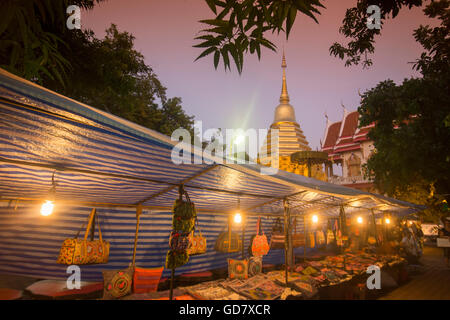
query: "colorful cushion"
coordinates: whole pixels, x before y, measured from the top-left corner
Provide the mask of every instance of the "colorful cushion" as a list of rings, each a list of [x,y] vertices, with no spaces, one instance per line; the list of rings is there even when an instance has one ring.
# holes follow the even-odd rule
[[[228,259],[228,275],[230,279],[247,279],[248,277],[248,261],[246,260],[242,260]]]
[[[257,256],[250,258],[248,264],[248,274],[249,276],[253,276],[262,272],[262,258],[260,257],[255,257]]]
[[[144,268],[135,267],[133,279],[133,293],[144,293],[153,292],[157,291],[158,286],[164,267],[154,268],[148,268],[144,269]]]
[[[132,287],[133,274],[133,270],[130,266],[129,268],[123,270],[109,271],[103,271],[104,285],[104,292],[103,299],[117,299],[127,295],[131,293]]]

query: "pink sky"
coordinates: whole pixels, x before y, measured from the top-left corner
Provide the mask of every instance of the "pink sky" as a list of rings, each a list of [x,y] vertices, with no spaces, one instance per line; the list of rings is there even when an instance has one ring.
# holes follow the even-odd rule
[[[308,17],[298,14],[288,42],[283,35],[270,37],[280,49],[278,53],[263,49],[261,60],[249,54],[245,57],[243,73],[240,77],[234,67],[226,73],[220,64],[218,70],[213,69],[212,56],[193,62],[202,50],[191,47],[196,43],[193,39],[202,27],[198,20],[214,17],[203,0],[130,0],[124,1],[110,0],[97,6],[93,11],[82,14],[82,25],[95,31],[97,37],[104,37],[104,31],[111,23],[115,23],[121,31],[128,31],[136,37],[135,46],[145,57],[147,64],[151,66],[168,90],[168,96],[178,96],[182,98],[185,111],[203,122],[203,128],[268,128],[272,122],[274,109],[278,104],[281,88],[281,47],[285,47],[287,63],[287,83],[291,103],[295,109],[297,119],[311,147],[318,148],[325,129],[325,111],[333,122],[342,119],[341,100],[349,111],[356,110],[359,102],[358,89],[362,92],[389,78],[398,83],[405,78],[417,75],[408,63],[418,58],[422,50],[412,36],[413,30],[421,24],[429,23],[421,9],[403,10],[395,20],[388,21],[383,28],[381,37],[377,38],[375,54],[373,58],[374,65],[368,70],[360,66],[344,67],[344,62],[329,55],[328,50],[332,43],[342,38],[338,31],[347,8],[355,4],[356,0],[323,1],[326,8],[318,18],[319,25]]]

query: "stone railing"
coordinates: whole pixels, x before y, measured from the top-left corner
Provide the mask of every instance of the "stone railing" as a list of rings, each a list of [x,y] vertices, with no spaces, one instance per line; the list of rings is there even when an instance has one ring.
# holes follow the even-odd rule
[[[358,176],[343,177],[337,176],[329,177],[328,180],[329,183],[339,184],[340,185],[345,184],[345,185],[357,183],[370,183],[374,181],[368,179],[362,175],[360,175]]]

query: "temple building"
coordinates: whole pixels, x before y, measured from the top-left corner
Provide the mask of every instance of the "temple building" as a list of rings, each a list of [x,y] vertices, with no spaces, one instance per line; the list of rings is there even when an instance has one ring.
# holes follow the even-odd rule
[[[359,115],[357,111],[349,112],[342,104],[343,110],[343,116],[342,121],[331,123],[326,115],[326,126],[324,138],[321,142],[321,150],[328,153],[329,161],[342,167],[342,176],[334,175],[332,171],[329,173],[328,182],[334,183],[359,189],[371,192],[376,192],[373,182],[364,177],[363,166],[372,154],[374,149],[373,142],[368,139],[367,134],[374,125],[372,124],[359,128]]]
[[[300,151],[310,151],[311,149],[301,128],[296,119],[294,107],[289,103],[290,99],[288,94],[286,76],[286,70],[287,66],[285,56],[283,51],[282,64],[282,88],[279,103],[275,110],[273,123],[271,124],[265,141],[260,151],[258,158],[258,162],[267,165],[271,165],[270,161],[271,155],[276,146],[271,140],[272,130],[279,129],[278,150],[279,155],[278,164],[279,169],[301,175],[308,176],[308,171],[307,166],[294,163],[291,160],[291,154]],[[314,165],[311,169],[311,176],[317,179],[326,180],[326,176],[321,165]]]

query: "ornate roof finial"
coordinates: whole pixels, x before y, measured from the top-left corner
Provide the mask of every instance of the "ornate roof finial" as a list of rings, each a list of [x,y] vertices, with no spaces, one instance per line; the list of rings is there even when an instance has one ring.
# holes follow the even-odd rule
[[[287,66],[285,57],[284,48],[283,50],[282,60],[282,64],[281,66],[283,69],[282,86],[282,90],[280,98],[280,103],[284,104],[282,103],[288,104],[290,99],[289,98],[287,90],[286,78],[286,74],[285,71]]]

